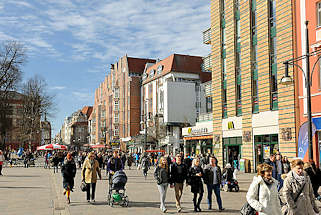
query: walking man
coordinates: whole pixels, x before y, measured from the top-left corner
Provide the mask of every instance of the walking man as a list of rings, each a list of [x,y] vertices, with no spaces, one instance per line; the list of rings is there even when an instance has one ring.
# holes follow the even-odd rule
[[[181,154],[177,154],[176,157],[176,162],[172,164],[171,168],[170,183],[171,184],[170,187],[172,188],[174,187],[175,188],[175,192],[176,202],[177,212],[181,212],[182,208],[181,207],[181,202],[180,202],[183,191],[183,189],[184,181],[186,180],[188,172],[187,166],[183,163],[182,162],[182,156]]]
[[[206,166],[204,170],[204,182],[207,186],[208,194],[208,209],[211,210],[212,208],[212,192],[214,189],[214,194],[215,194],[219,209],[219,211],[223,211],[224,209],[222,205],[222,202],[220,194],[220,188],[221,180],[222,176],[221,169],[217,164],[217,159],[213,156],[211,157],[210,158],[210,163],[207,165]]]

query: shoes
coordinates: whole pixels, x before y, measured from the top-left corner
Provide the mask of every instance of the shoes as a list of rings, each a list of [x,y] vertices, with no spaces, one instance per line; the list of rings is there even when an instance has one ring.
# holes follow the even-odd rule
[[[219,211],[220,212],[224,211],[226,209],[224,208],[220,208]]]
[[[168,212],[167,211],[167,210],[168,209],[164,208],[160,210],[164,213]]]
[[[199,205],[197,208],[198,213],[199,212],[201,212],[202,211]]]
[[[87,200],[88,204],[90,201],[91,200]]]
[[[90,201],[93,203],[96,201],[93,199]]]
[[[182,208],[180,207],[178,207],[177,211],[178,213],[182,211]]]
[[[210,206],[212,205],[208,206],[208,210],[212,210],[212,206]]]

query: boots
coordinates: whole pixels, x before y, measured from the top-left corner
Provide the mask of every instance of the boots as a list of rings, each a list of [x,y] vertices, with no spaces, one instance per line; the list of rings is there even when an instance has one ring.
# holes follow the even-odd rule
[[[196,200],[196,195],[194,194],[193,202],[194,206],[194,212],[197,212],[198,210]]]

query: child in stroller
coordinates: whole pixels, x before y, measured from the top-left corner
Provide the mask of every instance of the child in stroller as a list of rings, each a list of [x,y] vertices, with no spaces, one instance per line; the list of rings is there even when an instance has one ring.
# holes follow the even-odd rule
[[[112,207],[114,204],[118,204],[124,207],[128,207],[128,205],[129,201],[125,191],[126,191],[125,186],[127,182],[127,177],[124,171],[120,170],[116,172],[115,172],[111,179],[110,183],[109,184],[109,189],[107,199],[108,204]]]
[[[239,190],[239,188],[238,181],[234,178],[233,173],[233,169],[230,163],[227,163],[225,168],[223,169],[222,182],[222,186],[224,191],[226,192],[230,192],[234,189],[237,193]]]

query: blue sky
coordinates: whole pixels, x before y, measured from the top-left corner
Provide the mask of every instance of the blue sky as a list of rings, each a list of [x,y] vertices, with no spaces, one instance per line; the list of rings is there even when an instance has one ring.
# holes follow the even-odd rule
[[[210,0],[113,0],[25,0],[2,0],[0,4],[0,42],[8,40],[16,40],[24,44],[27,49],[27,62],[23,68],[24,80],[36,74],[40,74],[47,81],[49,94],[56,94],[57,110],[54,117],[50,119],[53,127],[53,136],[59,131],[65,117],[86,105],[93,105],[94,99],[94,91],[108,73],[110,65],[126,54],[132,57],[163,59],[173,53],[187,54],[191,55],[204,56],[209,53],[210,47],[202,44],[202,31],[207,29],[210,25]]]

